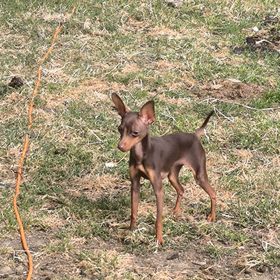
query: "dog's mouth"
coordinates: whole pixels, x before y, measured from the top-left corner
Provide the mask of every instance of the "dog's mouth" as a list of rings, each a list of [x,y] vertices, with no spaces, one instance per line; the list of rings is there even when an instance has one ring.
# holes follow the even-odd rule
[[[135,138],[127,140],[122,141],[124,140],[119,141],[118,148],[119,150],[123,152],[127,152],[131,150],[134,146],[142,140],[143,139],[139,137],[135,137]]]
[[[118,145],[118,149],[123,152],[127,152],[131,149],[126,147],[125,147]]]
[[[120,151],[125,152],[129,151],[123,148],[118,147]]]

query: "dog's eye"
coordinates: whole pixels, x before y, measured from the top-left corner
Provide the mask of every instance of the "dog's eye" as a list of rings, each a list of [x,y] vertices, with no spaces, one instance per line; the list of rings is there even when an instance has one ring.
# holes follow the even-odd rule
[[[133,137],[137,137],[139,134],[139,132],[137,131],[132,131],[131,134]]]

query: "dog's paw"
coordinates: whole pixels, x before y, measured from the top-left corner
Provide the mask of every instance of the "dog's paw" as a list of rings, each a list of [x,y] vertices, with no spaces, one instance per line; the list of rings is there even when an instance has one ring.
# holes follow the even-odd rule
[[[215,214],[212,214],[210,213],[207,218],[207,221],[210,222],[215,222],[216,219]]]
[[[177,221],[181,216],[181,212],[182,213],[180,208],[174,208],[173,211],[173,215]]]
[[[160,238],[157,237],[156,242],[157,246],[162,246],[164,243],[164,241],[162,237]]]

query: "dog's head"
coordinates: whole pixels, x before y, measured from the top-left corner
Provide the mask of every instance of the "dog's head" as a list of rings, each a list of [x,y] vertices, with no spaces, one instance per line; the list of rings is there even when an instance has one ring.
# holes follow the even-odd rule
[[[139,112],[131,112],[125,105],[121,98],[114,92],[112,95],[112,100],[118,113],[121,117],[121,123],[118,128],[120,135],[120,139],[118,147],[121,151],[126,152],[128,151],[143,139],[148,133],[148,129],[149,125],[155,121],[154,102],[153,101],[149,101],[143,105]]]

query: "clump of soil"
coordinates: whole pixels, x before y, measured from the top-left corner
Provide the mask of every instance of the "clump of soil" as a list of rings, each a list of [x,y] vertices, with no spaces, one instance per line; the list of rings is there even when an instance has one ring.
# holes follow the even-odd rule
[[[210,96],[215,98],[232,100],[239,99],[249,99],[254,98],[261,95],[264,91],[264,87],[254,84],[243,83],[239,80],[233,79],[228,79],[226,80],[216,81],[191,89],[192,93],[193,93],[200,97],[206,96]]]
[[[254,34],[246,37],[244,46],[237,46],[232,49],[234,54],[240,54],[246,50],[258,52],[271,52],[280,54],[280,21],[279,17],[268,15],[261,24],[261,28],[260,29],[256,27],[253,28]]]
[[[4,84],[0,83],[0,97],[11,93],[12,91],[12,89],[18,89],[24,85],[24,83],[22,79],[20,77],[14,76],[8,84]]]
[[[8,86],[13,88],[17,89],[23,86],[24,84],[23,80],[21,80],[23,79],[17,76],[14,76],[9,83]]]

